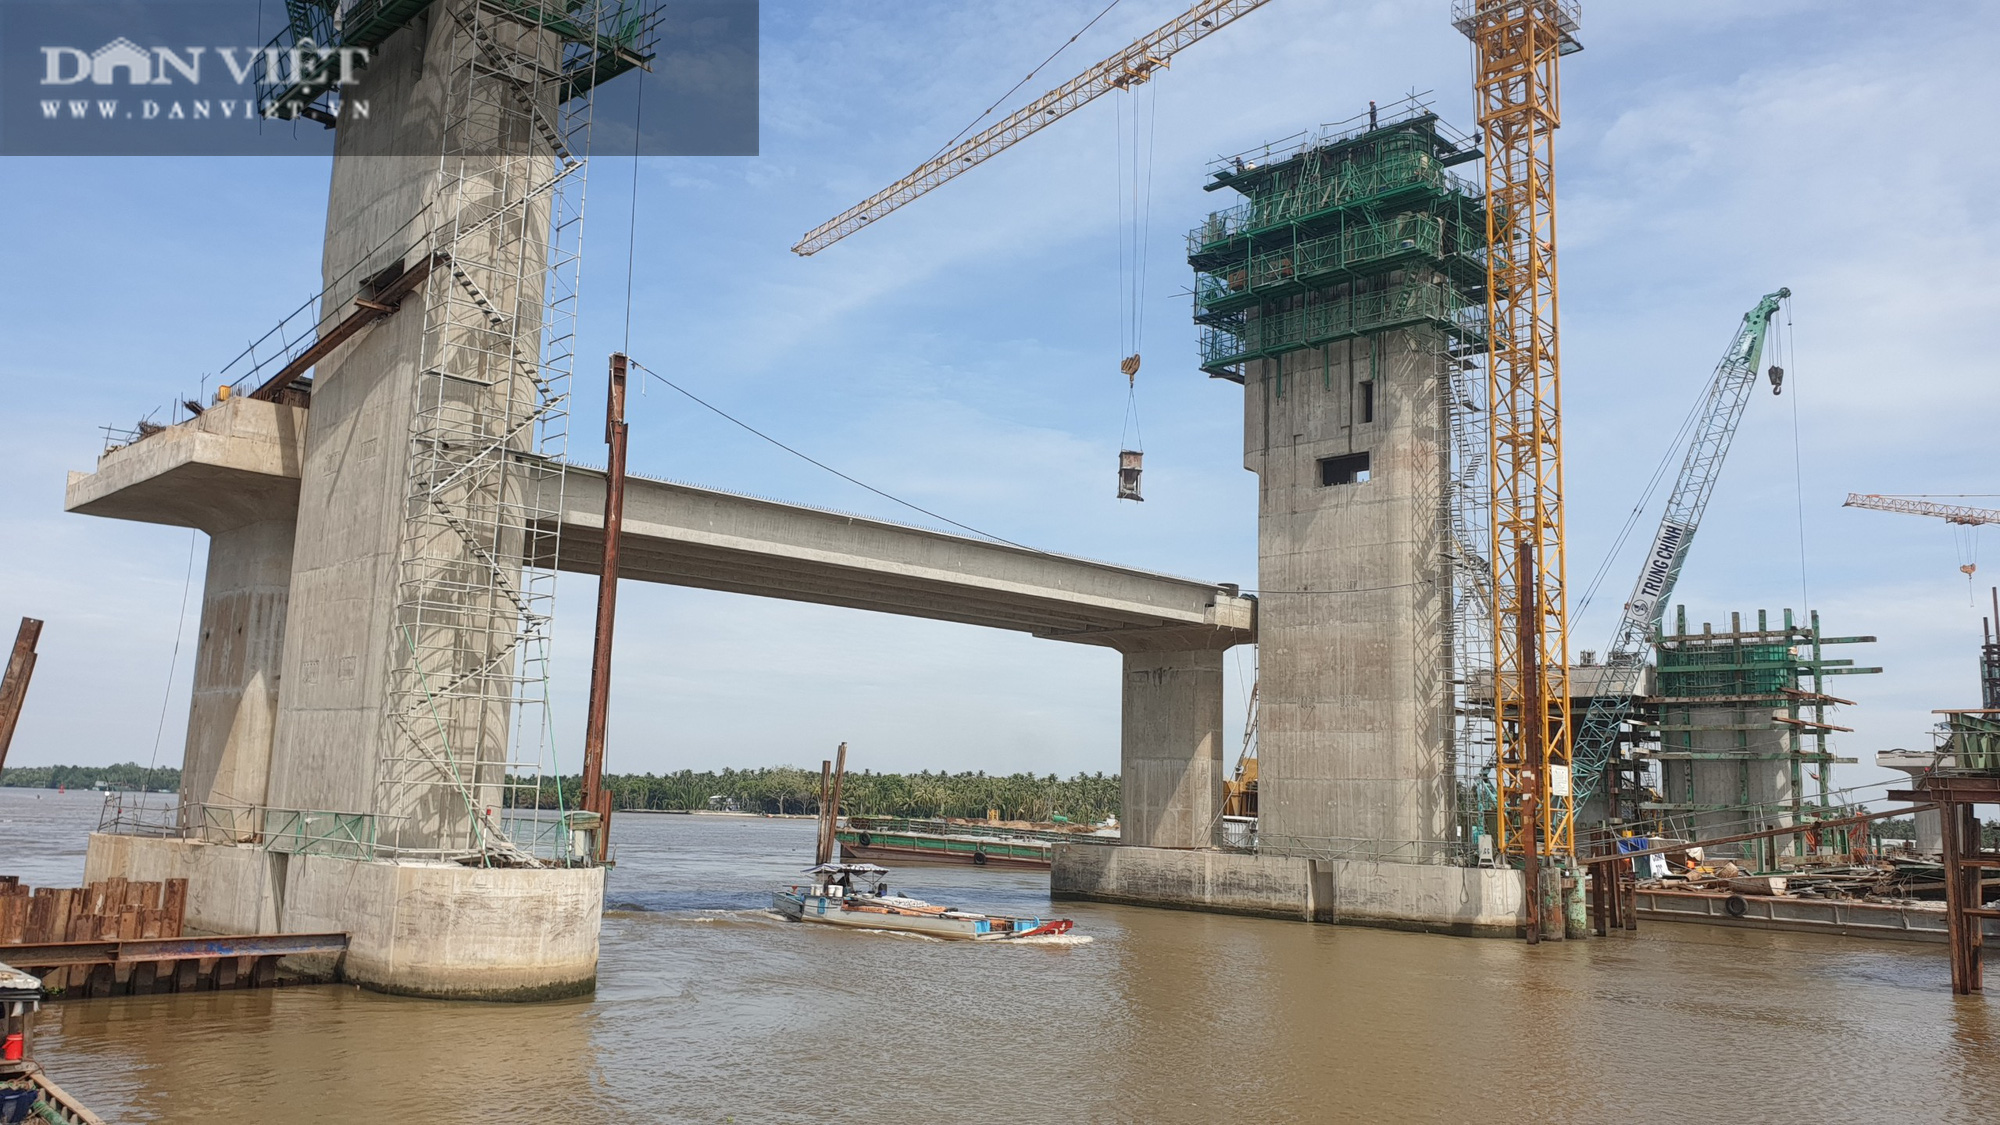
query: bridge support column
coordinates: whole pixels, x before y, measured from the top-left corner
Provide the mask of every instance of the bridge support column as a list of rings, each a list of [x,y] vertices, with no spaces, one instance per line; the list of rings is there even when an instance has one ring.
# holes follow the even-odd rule
[[[1223,650],[1198,650],[1125,652],[1121,744],[1122,843],[1167,848],[1209,847],[1221,806],[1223,698]]]
[[[222,828],[233,836],[254,834],[258,829],[253,809],[265,804],[290,585],[294,524],[288,511],[279,517],[211,533],[181,788],[184,817],[199,818],[184,826],[199,830]],[[193,805],[215,806],[204,814]]]

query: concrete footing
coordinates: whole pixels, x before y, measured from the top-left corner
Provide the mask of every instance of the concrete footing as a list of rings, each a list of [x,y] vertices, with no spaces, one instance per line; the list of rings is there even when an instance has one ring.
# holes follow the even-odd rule
[[[285,967],[303,976],[352,982],[377,991],[440,998],[526,1001],[585,994],[594,990],[603,896],[602,868],[508,869],[353,860],[328,856],[287,854],[250,846],[97,833],[89,837],[85,882],[121,876],[133,880],[189,879],[186,928],[204,933],[348,932],[351,944],[342,959],[301,958]]]
[[[1220,851],[1058,842],[1052,855],[1051,890],[1056,897],[1485,937],[1518,937],[1525,922],[1524,885],[1520,871]]]

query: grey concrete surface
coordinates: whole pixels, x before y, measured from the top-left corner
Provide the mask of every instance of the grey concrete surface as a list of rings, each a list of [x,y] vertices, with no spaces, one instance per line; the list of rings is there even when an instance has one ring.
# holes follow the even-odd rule
[[[121,876],[133,880],[189,879],[187,928],[205,934],[347,932],[351,942],[344,958],[288,958],[287,968],[309,976],[353,982],[377,991],[450,999],[537,1000],[587,993],[594,987],[603,890],[603,868],[522,869],[474,868],[454,864],[363,861],[319,855],[289,855],[252,846],[93,833],[86,854],[85,881]]]
[[[1664,708],[1667,722],[1699,729],[1671,733],[1659,753],[1662,795],[1666,803],[1712,806],[1719,810],[1674,814],[1673,823],[1698,839],[1782,827],[1794,822],[1788,807],[1798,793],[1792,778],[1793,763],[1787,758],[1792,731],[1774,720],[1789,715],[1785,709],[1736,707]],[[1771,845],[1782,855],[1791,855],[1797,843],[1790,836],[1713,846],[1708,852],[1717,856],[1758,857]],[[1702,760],[1670,757],[1675,753],[1729,756]],[[1742,808],[1747,805],[1767,806],[1771,811],[1755,814]]]
[[[280,668],[288,615],[300,455],[307,414],[300,408],[237,398],[137,443],[105,453],[94,474],[71,473],[64,505],[69,511],[199,528],[210,536],[181,790],[186,804],[264,805],[271,757]]]
[[[1260,838],[1318,842],[1322,846],[1411,861],[1430,858],[1448,833],[1449,787],[1445,757],[1451,716],[1448,582],[1443,541],[1447,424],[1439,363],[1424,336],[1394,331],[1250,363],[1245,384],[1245,464],[1259,479],[1259,782]],[[1366,453],[1368,480],[1323,485],[1321,460]]]
[[[1050,639],[1107,646],[1127,652],[1223,649],[1254,640],[1255,603],[1223,586],[889,522],[670,482],[628,477],[620,567],[623,578],[812,602],[1021,631]],[[573,466],[567,471],[562,500],[561,570],[596,574],[601,567],[604,479],[599,470]]]
[[[1520,871],[1281,854],[1159,848],[1080,842],[1057,842],[1052,855],[1051,888],[1054,897],[1116,902],[1482,937],[1517,937],[1525,921],[1522,875]]]
[[[1874,762],[1878,767],[1903,771],[1913,780],[1936,768],[1941,758],[1948,766],[1954,759],[1954,754],[1940,754],[1934,751],[1911,751],[1904,748],[1877,752]],[[1938,809],[1913,813],[1914,847],[1918,853],[1929,856],[1941,856],[1943,848],[1942,814]]]
[[[1175,652],[1138,651],[1125,653],[1121,739],[1121,838],[1125,843],[1164,848],[1198,848],[1212,844],[1221,809],[1224,672],[1221,649],[1197,649]]]

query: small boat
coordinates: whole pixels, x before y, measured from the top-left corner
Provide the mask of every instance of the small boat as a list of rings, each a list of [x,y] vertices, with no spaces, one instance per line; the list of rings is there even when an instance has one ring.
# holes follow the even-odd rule
[[[10,1123],[29,1121],[62,1125],[105,1125],[104,1121],[53,1082],[41,1068],[34,1056],[34,1018],[42,999],[42,979],[0,963],[0,1122]]]
[[[884,878],[889,870],[874,864],[825,863],[807,870],[815,882],[790,887],[774,893],[773,909],[790,920],[914,934],[949,940],[1002,941],[1068,933],[1075,923],[1067,919],[1018,918],[955,909],[891,893]]]

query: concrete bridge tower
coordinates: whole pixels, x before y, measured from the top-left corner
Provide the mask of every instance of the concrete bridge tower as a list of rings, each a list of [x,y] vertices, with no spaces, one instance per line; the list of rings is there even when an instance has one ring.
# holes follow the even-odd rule
[[[1242,202],[1211,215],[1188,236],[1204,371],[1243,386],[1245,466],[1259,478],[1259,584],[1258,845],[1253,851],[1080,850],[1058,859],[1058,890],[1086,896],[1466,932],[1513,933],[1520,904],[1519,873],[1472,867],[1461,762],[1476,753],[1491,702],[1468,698],[1478,662],[1484,501],[1477,473],[1483,454],[1467,372],[1482,347],[1485,219],[1480,193],[1448,170],[1481,154],[1421,106],[1217,164],[1206,187],[1239,192]]]
[[[557,819],[536,814],[569,370],[572,358],[583,151],[591,89],[644,61],[645,18],[608,17],[598,3],[553,8],[480,0],[298,4],[266,64],[306,42],[367,52],[359,81],[339,87],[340,62],[260,73],[260,103],[272,117],[314,119],[336,129],[315,342],[232,387],[237,392],[189,423],[106,456],[97,473],[71,478],[70,509],[200,527],[212,535],[181,809],[174,839],[108,833],[92,838],[88,877],[190,878],[189,923],[216,932],[343,930],[352,935],[342,974],[387,991],[523,999],[587,990],[594,982],[603,870],[576,862]]]

